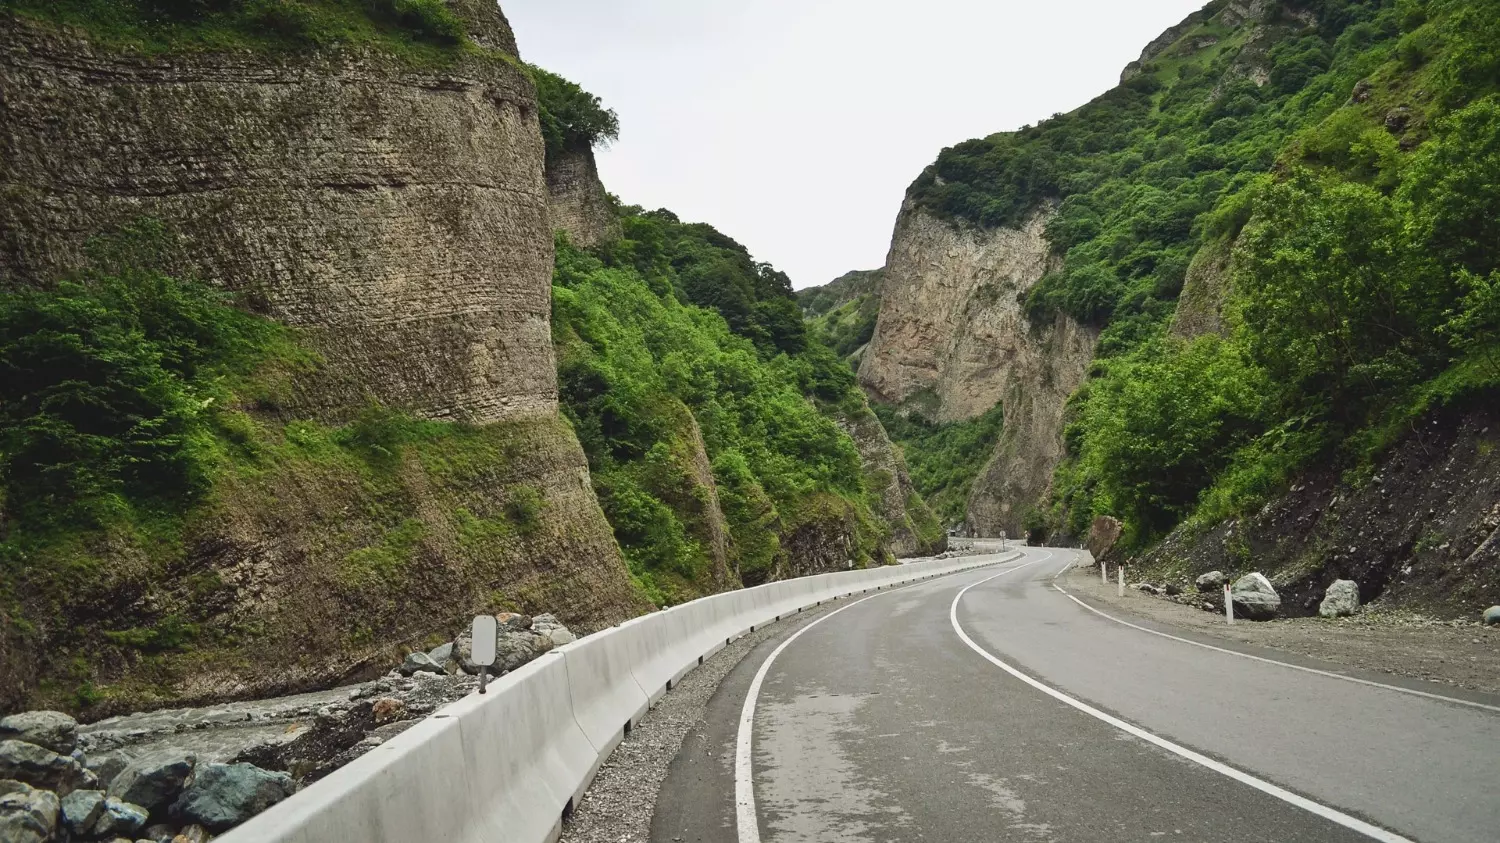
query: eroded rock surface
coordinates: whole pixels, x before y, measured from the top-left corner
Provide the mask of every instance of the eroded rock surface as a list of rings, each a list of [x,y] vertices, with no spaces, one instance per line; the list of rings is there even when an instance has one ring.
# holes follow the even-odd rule
[[[947,222],[908,205],[898,220],[883,280],[881,310],[874,335],[861,358],[859,380],[875,401],[900,405],[939,421],[970,419],[1004,403],[1004,427],[993,456],[976,481],[969,502],[968,523],[982,535],[1022,535],[1026,513],[1044,498],[1062,452],[1063,404],[1084,378],[1098,334],[1061,313],[1045,325],[1032,325],[1023,308],[1025,294],[1056,262],[1043,231],[1054,210],[1047,206],[1033,213],[1020,228],[983,229]]]

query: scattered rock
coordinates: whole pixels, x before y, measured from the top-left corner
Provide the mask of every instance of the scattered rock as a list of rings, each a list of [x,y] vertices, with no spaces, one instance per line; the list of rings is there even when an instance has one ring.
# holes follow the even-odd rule
[[[533,618],[517,613],[500,613],[495,616],[498,623],[499,632],[502,636],[507,632],[516,632],[530,630],[533,625]]]
[[[68,755],[74,751],[77,741],[77,722],[71,717],[63,713],[54,711],[32,711],[13,715],[0,719],[0,740],[17,740],[41,746],[60,754]]]
[[[107,790],[109,785],[118,774],[133,760],[134,756],[128,753],[120,751],[115,751],[90,755],[86,762],[86,766],[97,778],[99,787]]]
[[[292,778],[285,773],[268,771],[247,763],[231,764],[210,764],[197,771],[193,781],[172,806],[171,815],[182,821],[199,824],[214,832],[223,831],[241,823],[291,795],[294,789]]]
[[[1483,624],[1492,626],[1500,625],[1500,604],[1490,608],[1483,613]]]
[[[1161,593],[1161,590],[1152,583],[1135,583],[1132,587],[1146,594],[1157,595]]]
[[[60,805],[58,797],[54,793],[32,787],[19,781],[0,781],[0,841],[7,843],[44,843],[52,838],[56,830]]]
[[[181,832],[172,838],[172,843],[206,843],[210,838],[210,832],[201,825],[195,824],[184,827]]]
[[[434,663],[442,667],[446,668],[447,663],[452,660],[452,656],[454,647],[453,642],[449,642],[435,648],[427,653],[428,658]]]
[[[90,787],[97,783],[97,779],[69,755],[61,755],[37,744],[16,740],[0,741],[0,779],[12,779],[36,787],[57,791],[59,795],[65,795],[75,789]]]
[[[385,724],[403,718],[406,713],[406,704],[398,699],[386,697],[374,701],[371,710],[372,716],[377,724]]]
[[[1360,606],[1360,601],[1358,585],[1355,581],[1339,579],[1330,585],[1319,607],[1320,616],[1326,618],[1333,618],[1351,616],[1355,614]]]
[[[573,633],[552,614],[544,614],[534,617],[532,631],[539,634],[545,635],[552,639],[555,646],[561,646],[577,641],[577,636]]]
[[[496,674],[501,674],[518,669],[538,657],[553,649],[555,645],[552,638],[526,631],[501,634],[497,642],[496,661],[493,669]]]
[[[1227,577],[1223,572],[1215,570],[1204,574],[1200,576],[1195,580],[1195,584],[1199,592],[1206,593],[1215,593],[1222,590],[1223,586],[1227,581]]]
[[[87,836],[104,811],[105,795],[101,790],[75,790],[61,800],[61,822],[64,828],[75,837]]]
[[[1164,585],[1163,589],[1166,595],[1171,596],[1178,596],[1184,593],[1184,589],[1180,584],[1173,582],[1169,582]]]
[[[166,810],[182,791],[196,764],[195,754],[164,750],[133,760],[112,781],[107,792],[115,800],[140,806],[153,816]]]
[[[131,838],[146,825],[149,810],[144,807],[112,797],[105,798],[102,811],[92,830],[92,835],[96,837],[126,837]]]
[[[1351,96],[1351,101],[1355,103],[1365,103],[1370,97],[1372,86],[1369,80],[1360,80],[1354,87]]]
[[[1411,121],[1411,109],[1406,105],[1398,106],[1387,113],[1384,120],[1385,127],[1390,133],[1398,134],[1404,131]]]
[[[408,655],[399,669],[401,675],[409,677],[419,672],[425,672],[443,674],[445,670],[441,663],[435,661],[427,653],[415,652]]]
[[[1280,611],[1281,600],[1271,583],[1262,573],[1256,572],[1240,577],[1230,589],[1236,617],[1254,620],[1267,620],[1274,619]]]

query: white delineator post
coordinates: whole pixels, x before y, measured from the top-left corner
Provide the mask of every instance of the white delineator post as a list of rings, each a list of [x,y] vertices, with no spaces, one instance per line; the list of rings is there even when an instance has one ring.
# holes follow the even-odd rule
[[[1225,612],[1228,625],[1234,625],[1234,617],[1232,603],[1232,593],[1230,584],[1226,583],[1224,587],[1224,596]]]
[[[1123,598],[1125,589],[1125,566],[1121,564],[1118,568],[1118,596]]]
[[[1101,559],[1100,562],[1101,584],[1107,585],[1107,563]]]

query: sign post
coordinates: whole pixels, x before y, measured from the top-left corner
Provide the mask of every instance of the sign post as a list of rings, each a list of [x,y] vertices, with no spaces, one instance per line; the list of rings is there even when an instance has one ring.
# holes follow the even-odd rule
[[[1227,622],[1230,626],[1234,624],[1234,616],[1232,602],[1232,588],[1227,582],[1224,586],[1224,603]]]
[[[1002,552],[1006,552],[1006,543],[1007,535],[1006,531],[1002,530],[999,535],[1002,543]]]
[[[479,693],[485,694],[489,669],[495,664],[498,632],[498,620],[492,615],[479,615],[474,618],[471,631],[471,661],[480,668],[480,677]]]

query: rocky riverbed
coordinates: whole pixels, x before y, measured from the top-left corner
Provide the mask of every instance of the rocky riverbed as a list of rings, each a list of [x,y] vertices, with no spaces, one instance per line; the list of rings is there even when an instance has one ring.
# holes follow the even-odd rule
[[[27,712],[0,719],[0,843],[45,843],[53,841],[149,841],[153,843],[202,843],[255,815],[421,721],[437,709],[478,689],[478,667],[470,660],[472,643],[467,632],[430,651],[413,653],[381,679],[355,685],[285,697],[131,714],[84,725],[59,712]],[[575,638],[572,633],[552,616],[498,615],[497,662],[491,673],[502,675]]]

